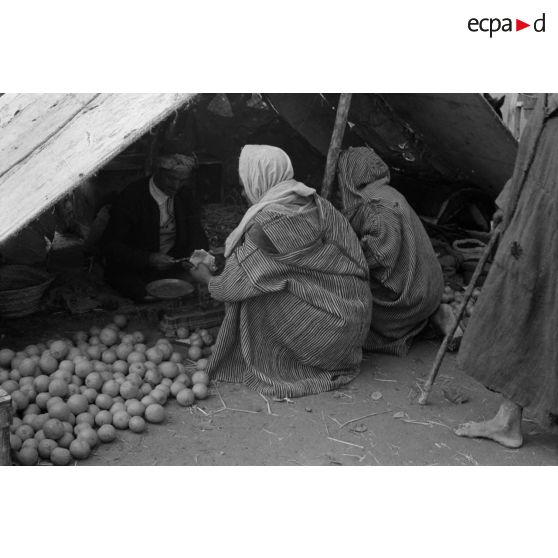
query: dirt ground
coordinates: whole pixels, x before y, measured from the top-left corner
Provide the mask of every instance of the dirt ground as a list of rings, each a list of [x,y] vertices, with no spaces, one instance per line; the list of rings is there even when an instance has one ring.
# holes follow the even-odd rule
[[[286,401],[265,398],[241,385],[220,383],[212,385],[209,397],[196,407],[182,408],[173,400],[167,404],[168,421],[160,425],[152,425],[141,435],[120,431],[116,442],[99,446],[88,460],[77,463],[81,466],[104,465],[528,465],[558,465],[558,436],[544,432],[527,418],[523,424],[526,442],[520,450],[509,450],[489,441],[459,438],[451,430],[463,421],[491,418],[498,409],[500,398],[458,370],[455,355],[447,355],[427,407],[417,405],[418,385],[429,371],[439,344],[429,340],[419,340],[406,358],[370,354],[365,358],[360,376],[352,383],[338,391]],[[0,346],[8,346],[17,350],[27,345],[108,322],[111,316],[100,311],[84,317],[53,316],[18,320],[1,329]],[[146,333],[148,344],[162,335],[145,321],[134,320],[128,329],[140,329]],[[469,400],[465,403],[452,403],[444,394],[457,394]]]

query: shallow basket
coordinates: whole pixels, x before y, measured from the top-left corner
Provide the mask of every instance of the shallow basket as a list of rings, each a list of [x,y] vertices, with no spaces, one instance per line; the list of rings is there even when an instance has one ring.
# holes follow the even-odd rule
[[[0,316],[4,318],[13,318],[26,316],[32,314],[38,310],[41,298],[48,287],[54,279],[50,274],[43,270],[23,265],[7,265],[0,268]]]

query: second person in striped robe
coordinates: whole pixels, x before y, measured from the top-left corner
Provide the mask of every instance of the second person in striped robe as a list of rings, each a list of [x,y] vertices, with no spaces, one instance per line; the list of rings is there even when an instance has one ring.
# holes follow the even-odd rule
[[[338,176],[342,210],[358,236],[370,270],[370,288],[373,298],[374,312],[370,328],[364,346],[366,350],[403,356],[407,353],[413,339],[427,324],[430,317],[436,313],[434,321],[442,331],[450,328],[451,310],[447,305],[440,306],[444,285],[442,270],[430,240],[419,218],[402,194],[389,185],[390,173],[386,164],[370,147],[350,148],[340,154],[338,166]]]

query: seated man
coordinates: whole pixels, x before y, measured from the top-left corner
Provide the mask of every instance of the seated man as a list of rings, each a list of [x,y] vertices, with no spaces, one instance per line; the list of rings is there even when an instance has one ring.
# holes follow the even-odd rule
[[[137,301],[149,299],[144,286],[151,281],[167,277],[186,278],[187,273],[175,259],[187,257],[195,250],[208,248],[208,242],[200,223],[200,209],[194,198],[192,189],[187,186],[196,162],[193,157],[175,154],[159,157],[155,162],[155,171],[152,177],[139,180],[126,187],[112,206],[109,222],[101,240],[101,247],[106,258],[105,277],[108,283],[125,296]]]
[[[402,195],[389,185],[390,173],[386,163],[369,147],[358,147],[345,150],[339,157],[338,172],[342,213],[347,217],[358,237],[369,267],[371,290],[374,310],[369,332],[363,347],[368,351],[381,352],[402,356],[406,354],[414,337],[428,324],[429,317],[440,332],[446,334],[454,319],[450,306],[440,304],[444,286],[442,270],[429,238],[419,218]]]

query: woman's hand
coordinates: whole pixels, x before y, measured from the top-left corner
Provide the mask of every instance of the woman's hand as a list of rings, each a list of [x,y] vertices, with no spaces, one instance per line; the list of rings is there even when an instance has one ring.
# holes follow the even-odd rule
[[[165,254],[159,253],[152,253],[149,257],[149,266],[154,268],[158,270],[166,270],[173,266],[175,262],[174,258],[171,257]]]
[[[499,224],[503,219],[504,215],[503,210],[499,208],[498,208],[493,215],[492,219],[495,225]]]
[[[503,221],[504,217],[504,213],[502,209],[498,208],[495,212],[492,217],[492,225],[493,229],[497,228]]]
[[[213,275],[209,269],[205,264],[201,263],[198,266],[189,270],[191,276],[196,282],[204,284],[208,284]]]

